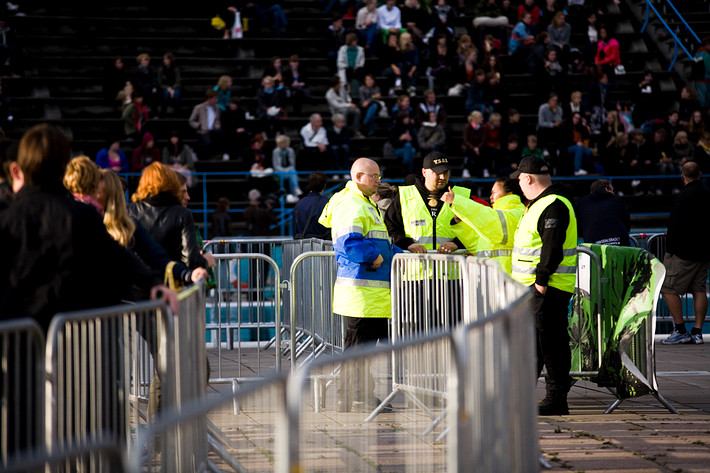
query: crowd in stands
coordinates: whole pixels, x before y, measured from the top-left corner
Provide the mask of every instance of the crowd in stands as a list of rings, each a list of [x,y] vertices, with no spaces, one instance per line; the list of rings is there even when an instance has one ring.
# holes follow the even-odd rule
[[[313,103],[315,95],[296,53],[286,58],[275,56],[265,64],[261,85],[254,92],[255,108],[248,111],[232,93],[235,78],[222,74],[190,113],[189,124],[195,131],[196,144],[194,149],[184,143],[185,136],[153,136],[144,128],[151,120],[176,114],[182,98],[179,59],[167,51],[156,68],[147,53],[138,54],[132,74],[118,57],[111,64],[104,85],[104,96],[122,111],[125,136],[112,141],[95,159],[102,167],[123,171],[138,171],[158,160],[189,177],[197,160],[236,160],[259,176],[274,170],[289,173],[319,169],[347,172],[352,156],[352,141],[377,135],[388,137],[381,155],[394,157],[395,165],[385,165],[391,177],[402,177],[416,169],[425,153],[442,149],[460,163],[453,163],[462,178],[500,176],[512,172],[523,153],[542,154],[557,175],[625,175],[674,174],[687,159],[699,160],[703,169],[710,167],[705,146],[710,142],[705,126],[707,106],[691,86],[685,87],[671,109],[659,109],[658,102],[648,98],[659,92],[653,71],[647,70],[630,100],[622,103],[611,98],[619,77],[625,73],[623,55],[612,25],[604,25],[603,2],[480,0],[473,8],[473,22],[465,28],[456,26],[459,6],[438,0],[429,5],[415,0],[357,1],[323,1],[321,15],[333,18],[323,33],[326,46],[323,51],[333,77],[324,96],[330,115],[311,114],[288,144],[269,140],[283,135],[285,119],[302,116],[304,105]],[[517,104],[508,96],[510,74],[530,74],[539,108],[536,126],[522,126]],[[288,20],[277,2],[259,2],[220,10],[232,20],[235,12],[263,23],[277,37]],[[436,101],[440,95],[459,96],[464,104],[463,133],[455,132],[444,106]],[[288,174],[288,187],[292,203],[301,192],[296,174]],[[572,90],[570,75],[587,77],[586,90]],[[634,187],[620,192],[657,192],[661,189]]]

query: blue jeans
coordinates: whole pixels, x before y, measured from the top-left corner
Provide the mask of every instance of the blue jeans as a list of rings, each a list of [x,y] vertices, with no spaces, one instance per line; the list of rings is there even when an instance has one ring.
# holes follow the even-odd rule
[[[172,100],[174,108],[175,107],[176,109],[179,105],[181,96],[181,91],[178,89],[174,89],[174,96]],[[167,105],[171,102],[170,93],[166,90],[164,90],[163,101],[163,108],[167,107]]]
[[[367,128],[368,136],[372,136],[374,133],[375,124],[378,110],[379,108],[379,104],[373,101],[368,107],[365,113],[364,124]]]
[[[333,154],[333,162],[334,170],[340,170],[340,171],[349,169],[350,151],[350,147],[346,144],[341,145],[331,145],[331,149]]]
[[[272,6],[268,8],[268,12],[273,14],[274,22],[274,32],[277,36],[281,34],[281,28],[287,25],[288,22],[281,6],[277,4]]]
[[[590,158],[593,154],[592,150],[583,146],[576,145],[572,145],[567,148],[568,154],[574,158],[574,171],[579,171],[582,167],[583,161]]]
[[[706,108],[710,107],[710,83],[695,81],[695,89],[697,93],[701,108]]]
[[[376,47],[379,31],[376,23],[364,29],[357,31],[360,42],[364,45],[369,46],[369,55],[375,54]]]
[[[402,163],[406,165],[408,174],[413,173],[413,163],[416,152],[415,148],[413,146],[410,142],[406,142],[404,146],[400,148],[396,148],[394,152],[394,156],[398,158],[402,158]]]

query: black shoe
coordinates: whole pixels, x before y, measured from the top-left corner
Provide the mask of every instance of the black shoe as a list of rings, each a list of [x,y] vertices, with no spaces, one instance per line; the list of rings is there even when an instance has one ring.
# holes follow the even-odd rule
[[[353,401],[352,406],[352,410],[355,412],[373,412],[376,408],[382,404],[382,401],[375,397],[375,400],[370,402],[360,401]],[[379,413],[389,413],[393,412],[393,408],[391,404],[386,404],[380,409]]]
[[[552,401],[547,399],[542,401],[538,407],[538,411],[539,415],[544,416],[565,415],[569,415],[569,410],[568,405],[566,400],[560,400]]]

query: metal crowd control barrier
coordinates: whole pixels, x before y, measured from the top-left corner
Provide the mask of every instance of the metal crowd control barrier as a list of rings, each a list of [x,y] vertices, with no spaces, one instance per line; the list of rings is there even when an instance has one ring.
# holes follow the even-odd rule
[[[140,429],[143,424],[136,408],[132,408],[128,402],[131,384],[143,382],[134,369],[134,361],[141,356],[140,344],[147,343],[152,353],[157,353],[157,373],[162,382],[161,391],[161,407],[169,409],[175,404],[174,365],[175,354],[173,338],[161,334],[172,334],[174,329],[172,316],[164,305],[158,302],[147,302],[134,305],[127,305],[55,315],[49,328],[46,351],[46,451],[50,456],[66,454],[65,468],[72,470],[111,471],[118,468],[103,455],[71,456],[71,450],[90,444],[112,443],[128,451],[142,446],[134,445],[131,432]],[[166,469],[175,469],[167,456],[163,461]],[[174,444],[174,439],[165,438],[166,445]]]
[[[570,376],[580,378],[594,378],[599,374],[609,342],[613,335],[610,323],[604,315],[605,300],[603,294],[603,285],[608,284],[610,280],[605,274],[601,260],[598,255],[586,246],[577,246],[578,260],[574,304],[589,304],[589,312],[594,314],[593,323],[589,328],[591,333],[588,345],[595,348],[587,352],[588,358],[584,359],[580,353],[577,365],[573,365]],[[677,414],[677,412],[658,391],[656,376],[654,339],[657,303],[661,287],[660,282],[652,295],[653,307],[639,327],[626,351],[621,357],[627,369],[636,370],[647,383],[651,394],[672,413]],[[604,413],[610,413],[623,401],[612,388],[608,390],[616,396],[616,400],[606,409]],[[666,273],[660,264],[661,280]],[[580,308],[577,313],[583,313]]]
[[[450,332],[432,333],[399,341],[395,344],[364,347],[329,356],[325,355],[298,366],[287,380],[285,372],[249,384],[228,396],[191,404],[159,419],[139,434],[138,444],[150,444],[157,438],[199,418],[210,417],[224,431],[230,430],[228,450],[234,454],[230,461],[214,459],[208,466],[214,471],[228,468],[240,472],[313,472],[326,470],[335,473],[362,471],[500,471],[520,473],[538,472],[538,446],[534,394],[534,332],[525,287],[504,289],[518,298],[509,300],[505,310],[480,315],[479,320]],[[315,379],[325,373],[339,372],[336,383],[339,388],[353,381],[344,373],[359,372],[366,368],[373,370],[372,383],[365,382],[360,391],[378,396],[387,392],[387,377],[392,359],[416,361],[431,353],[440,353],[451,360],[443,377],[441,389],[449,396],[446,406],[431,398],[422,400],[430,410],[440,413],[449,408],[452,414],[442,419],[441,430],[448,434],[443,442],[441,433],[431,430],[421,433],[432,421],[416,404],[408,404],[404,395],[393,400],[394,411],[381,414],[380,422],[363,424],[362,419],[369,411],[367,403],[348,410],[313,414],[310,402]],[[157,454],[133,451],[128,472],[140,473],[157,461]],[[227,415],[235,401],[244,414],[236,425],[235,417]],[[331,389],[329,396],[333,402],[342,395]],[[418,369],[422,367],[404,365],[402,369]],[[490,284],[489,290],[502,289]]]
[[[41,447],[44,441],[44,359],[45,337],[39,325],[32,319],[19,319],[0,322],[0,398],[2,403],[0,410],[0,468],[4,471],[14,464],[19,467],[25,465],[32,455],[21,458],[23,452]]]
[[[221,277],[217,277],[217,285],[206,304],[207,318],[206,329],[212,333],[207,343],[217,347],[218,353],[217,377],[210,377],[210,383],[232,383],[235,379],[243,377],[243,349],[250,341],[252,346],[259,348],[256,352],[256,364],[251,364],[249,372],[252,376],[261,377],[271,371],[281,371],[281,341],[282,335],[281,292],[284,287],[281,282],[280,270],[275,260],[265,254],[247,253],[218,253],[214,255],[217,264],[215,270],[219,275],[235,272],[235,279]],[[238,358],[235,370],[226,373],[223,366],[225,361],[222,347],[225,343],[228,351],[233,349],[236,340]],[[262,356],[261,351],[273,345],[274,355]],[[243,265],[247,270],[246,282],[244,281],[241,269]],[[244,291],[242,281],[249,287]],[[272,283],[266,278],[273,278]]]
[[[332,354],[343,351],[343,327],[342,318],[333,314],[333,290],[337,272],[337,267],[334,251],[309,251],[296,256],[290,268],[290,302],[289,306],[290,320],[290,355],[292,371],[296,368],[297,359],[305,354],[304,363],[326,352]]]

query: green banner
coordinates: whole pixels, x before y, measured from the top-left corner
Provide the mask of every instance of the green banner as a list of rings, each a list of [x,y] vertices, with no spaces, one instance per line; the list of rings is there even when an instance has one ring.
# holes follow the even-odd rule
[[[601,261],[601,301],[599,301],[598,265],[593,257],[580,252],[578,287],[572,301],[572,313],[570,319],[570,330],[572,354],[572,371],[599,371],[592,379],[600,386],[616,388],[619,399],[642,396],[656,390],[654,379],[647,379],[646,354],[652,347],[653,338],[647,339],[645,322],[653,309],[656,297],[665,275],[665,269],[660,261],[646,251],[638,248],[585,244]],[[601,364],[599,364],[599,336],[601,336]],[[596,316],[601,306],[601,322]]]

